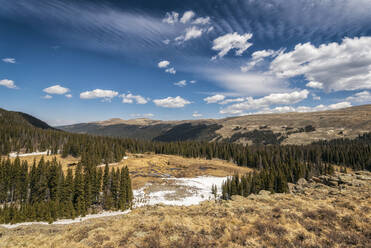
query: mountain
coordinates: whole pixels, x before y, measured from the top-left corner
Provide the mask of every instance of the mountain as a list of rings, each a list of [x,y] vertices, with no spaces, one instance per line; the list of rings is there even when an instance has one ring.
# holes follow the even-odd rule
[[[18,124],[22,125],[31,126],[38,128],[45,129],[50,129],[54,130],[56,129],[50,126],[45,122],[31,115],[22,112],[8,111],[0,108],[0,121],[3,122],[7,122],[13,124]]]
[[[105,121],[78,124],[56,127],[62,130],[77,133],[85,133],[99,135],[141,139],[159,141],[185,141],[189,140],[206,141],[220,141],[240,143],[273,144],[306,144],[314,141],[323,139],[346,138],[353,138],[360,134],[371,130],[371,105],[364,105],[341,109],[317,112],[303,113],[296,113],[268,114],[250,115],[220,119],[191,120],[175,121],[166,121],[143,119],[124,120],[116,118]]]

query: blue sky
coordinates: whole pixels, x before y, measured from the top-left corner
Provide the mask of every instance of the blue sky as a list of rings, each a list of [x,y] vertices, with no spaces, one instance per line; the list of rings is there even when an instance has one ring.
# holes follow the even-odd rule
[[[0,107],[30,113],[54,125],[101,120],[117,117],[127,119],[142,117],[167,120],[206,118],[221,118],[230,116],[259,113],[274,113],[296,111],[303,112],[333,109],[371,103],[371,0],[221,0],[177,1],[112,1],[0,0]]]

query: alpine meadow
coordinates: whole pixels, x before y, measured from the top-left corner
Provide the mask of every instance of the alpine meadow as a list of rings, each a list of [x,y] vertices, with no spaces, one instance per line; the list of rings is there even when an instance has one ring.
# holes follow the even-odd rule
[[[363,0],[234,0],[196,1],[184,0],[134,1],[0,0],[0,185],[0,247],[54,248],[65,247],[88,248],[157,248],[220,247],[341,248],[345,247],[366,248],[371,244],[371,43],[371,2]]]

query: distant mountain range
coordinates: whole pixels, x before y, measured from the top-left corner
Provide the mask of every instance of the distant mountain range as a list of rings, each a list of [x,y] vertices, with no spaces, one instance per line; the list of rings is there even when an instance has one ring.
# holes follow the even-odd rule
[[[105,121],[78,124],[55,127],[68,132],[110,136],[141,139],[157,141],[185,141],[189,140],[206,141],[219,141],[243,143],[270,144],[306,144],[321,139],[331,139],[345,137],[354,138],[359,134],[371,131],[371,105],[363,105],[342,109],[318,112],[304,113],[294,113],[270,114],[250,115],[220,119],[189,120],[177,121],[164,121],[147,119],[143,119],[124,120],[116,118]]]

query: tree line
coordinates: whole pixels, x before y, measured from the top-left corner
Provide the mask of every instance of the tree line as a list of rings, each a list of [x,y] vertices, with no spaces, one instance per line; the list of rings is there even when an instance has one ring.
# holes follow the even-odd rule
[[[269,191],[273,193],[286,193],[289,191],[288,187],[288,183],[296,183],[301,178],[309,179],[313,176],[315,176],[327,174],[332,175],[335,171],[332,164],[318,163],[320,164],[308,163],[296,163],[284,164],[274,164],[269,169],[265,168],[261,170],[252,172],[241,176],[237,174],[223,182],[222,187],[222,194],[221,198],[226,200],[231,198],[234,195],[240,195],[245,197],[251,194],[256,194],[263,190]]]

